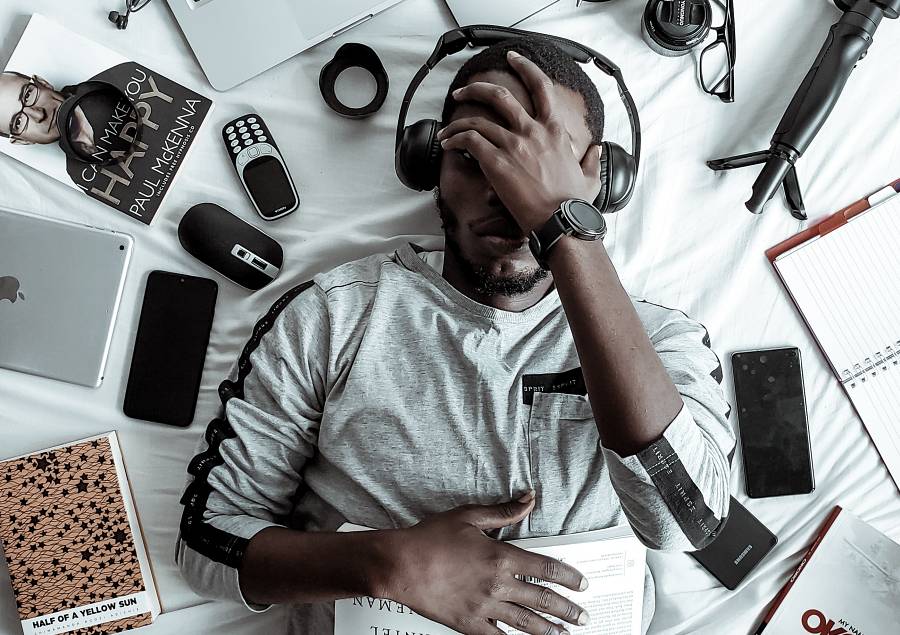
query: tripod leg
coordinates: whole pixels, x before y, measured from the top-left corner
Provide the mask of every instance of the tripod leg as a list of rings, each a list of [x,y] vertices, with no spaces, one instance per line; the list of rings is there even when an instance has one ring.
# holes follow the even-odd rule
[[[706,162],[708,167],[715,171],[735,169],[764,163],[768,159],[770,152],[767,150],[750,153],[712,160]]]
[[[791,215],[798,220],[807,220],[807,216],[795,167],[792,166],[785,177],[783,184],[784,192],[786,200],[791,210]]]

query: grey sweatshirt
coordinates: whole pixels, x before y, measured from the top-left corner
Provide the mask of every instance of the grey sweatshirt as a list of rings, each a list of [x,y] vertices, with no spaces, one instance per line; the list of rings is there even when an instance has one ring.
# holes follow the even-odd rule
[[[526,520],[499,533],[501,539],[573,533],[627,523],[649,548],[684,551],[707,545],[728,515],[730,459],[735,440],[727,420],[730,409],[720,388],[721,368],[704,328],[681,312],[631,298],[646,331],[685,404],[659,440],[636,455],[624,457],[601,445],[569,326],[555,290],[524,312],[507,312],[479,304],[460,293],[440,276],[442,254],[406,246],[391,254],[374,256],[340,266],[289,292],[259,321],[231,376],[219,387],[225,413],[211,422],[190,466],[176,559],[189,585],[202,596],[243,602],[237,571],[249,540],[260,530],[276,524],[305,531],[335,531],[344,521],[379,529],[407,527],[426,517],[467,503],[492,504],[513,499],[534,488],[536,507]],[[294,606],[288,632],[305,635],[333,632],[333,603]],[[645,630],[653,611],[653,580],[649,580],[645,604]]]

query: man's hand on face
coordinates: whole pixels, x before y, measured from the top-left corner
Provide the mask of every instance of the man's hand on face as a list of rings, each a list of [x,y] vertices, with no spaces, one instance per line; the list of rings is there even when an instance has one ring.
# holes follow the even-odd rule
[[[491,506],[467,505],[428,518],[416,525],[397,534],[394,571],[383,596],[403,603],[422,615],[468,635],[495,635],[503,632],[492,623],[497,620],[533,635],[559,635],[566,630],[539,615],[538,611],[555,616],[573,624],[586,623],[587,616],[583,609],[550,589],[524,581],[523,576],[554,582],[574,590],[583,590],[587,583],[581,572],[555,559],[532,553],[490,538],[483,532],[520,522],[531,512],[534,502],[533,493],[515,502]]]
[[[535,116],[531,116],[507,88],[486,82],[474,82],[454,91],[453,96],[457,101],[477,101],[496,111],[506,122],[506,127],[482,117],[463,117],[452,122],[438,134],[444,149],[467,152],[477,160],[485,177],[525,233],[542,226],[564,199],[576,198],[593,201],[600,189],[600,147],[591,144],[581,159],[574,154],[570,137],[559,114],[561,108],[552,81],[539,67],[525,57],[510,51],[508,58],[509,63],[528,90],[535,106]]]

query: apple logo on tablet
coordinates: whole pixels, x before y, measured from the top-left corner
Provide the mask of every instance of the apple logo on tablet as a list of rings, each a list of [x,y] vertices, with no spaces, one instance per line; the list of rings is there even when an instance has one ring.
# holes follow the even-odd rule
[[[14,304],[18,299],[25,300],[25,295],[19,290],[20,284],[19,280],[17,278],[10,276],[3,277],[0,277],[0,301],[7,300]]]

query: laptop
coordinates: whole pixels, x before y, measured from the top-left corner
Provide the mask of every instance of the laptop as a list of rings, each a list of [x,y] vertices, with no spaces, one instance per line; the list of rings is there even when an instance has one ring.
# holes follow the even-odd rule
[[[220,91],[228,90],[320,42],[338,35],[366,21],[401,0],[223,0],[168,0],[171,9],[212,87]]]
[[[115,319],[121,299],[127,267],[132,253],[133,239],[125,234],[47,218],[0,208],[0,367],[96,388],[102,381]]]
[[[454,18],[459,26],[466,26],[476,24],[482,24],[502,26],[513,26],[555,3],[559,0],[445,0]]]

